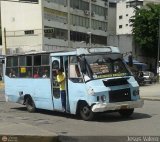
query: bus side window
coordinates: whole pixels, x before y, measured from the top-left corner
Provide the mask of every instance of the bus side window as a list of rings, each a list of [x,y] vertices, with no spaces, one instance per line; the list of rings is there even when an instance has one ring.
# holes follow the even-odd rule
[[[82,79],[80,71],[78,64],[77,56],[70,56],[69,59],[69,70],[68,74],[69,72],[69,77],[72,81],[77,82],[82,82]]]
[[[40,77],[39,72],[40,71],[36,70],[34,72],[33,78],[39,78]]]
[[[49,78],[50,76],[50,72],[49,59],[49,55],[48,54],[44,54],[43,56],[42,54],[41,60],[42,58],[41,68],[40,66],[41,76],[43,78]]]
[[[53,82],[53,86],[59,86],[59,84],[57,82],[57,73],[56,69],[54,70],[53,68],[52,72]]]
[[[11,68],[9,75],[10,78],[15,78],[16,76],[15,71],[12,69]]]
[[[7,58],[6,69],[6,75],[12,78],[18,77],[19,72],[18,69],[18,57],[14,56],[13,57],[9,57]]]
[[[59,66],[59,62],[55,60],[52,62],[52,69],[59,69],[60,67]]]
[[[32,76],[32,72],[30,71],[28,71],[26,76],[27,78],[31,78]]]
[[[70,78],[77,78],[81,76],[80,73],[78,66],[79,65],[73,65],[75,64],[71,65],[70,66]]]

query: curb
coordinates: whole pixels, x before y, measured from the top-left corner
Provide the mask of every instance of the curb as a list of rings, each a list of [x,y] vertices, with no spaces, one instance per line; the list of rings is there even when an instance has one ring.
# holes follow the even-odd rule
[[[22,123],[21,123],[4,122],[0,123],[0,142],[59,142],[58,135],[56,133],[48,131],[48,130],[38,128],[37,126],[34,126],[30,124]]]
[[[160,98],[154,97],[141,97],[142,101],[143,100],[156,101],[160,101]]]
[[[22,135],[2,135],[1,133],[0,137],[0,141],[5,142],[59,142],[58,136],[36,136]]]

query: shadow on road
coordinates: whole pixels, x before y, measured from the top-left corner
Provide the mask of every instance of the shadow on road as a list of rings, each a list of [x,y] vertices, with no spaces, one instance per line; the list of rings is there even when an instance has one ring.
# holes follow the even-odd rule
[[[10,109],[23,111],[27,111],[27,108],[25,107],[16,107],[14,108],[10,108]]]
[[[133,113],[133,115],[128,118],[125,118],[121,117],[119,113],[118,112],[115,112],[111,113],[105,113],[101,114],[100,112],[100,114],[96,114],[94,120],[92,121],[99,122],[113,122],[128,121],[134,120],[143,119],[151,118],[152,116],[148,114],[140,113],[136,113],[138,112]],[[80,120],[80,116],[79,118],[78,116],[66,113],[65,113],[54,111],[45,110],[41,109],[37,109],[36,113],[38,113],[48,115],[59,117],[62,117],[70,119],[75,119],[76,121],[76,119]],[[17,108],[12,108],[10,109],[15,109],[21,111],[26,111],[27,113],[27,111],[26,107],[15,107]]]
[[[119,113],[118,112],[114,112],[112,113],[98,114],[95,119],[94,121],[103,122],[113,122],[128,121],[141,119],[145,119],[153,117],[152,116],[147,114],[142,113],[138,113],[136,112],[132,114],[134,115],[131,115],[131,116],[127,118],[121,117]]]
[[[38,113],[48,115],[60,117],[66,117],[72,119],[76,119],[76,116],[71,114],[61,112],[55,111],[45,110],[41,109],[37,109],[35,113]],[[12,108],[10,109],[15,109],[21,111],[25,111],[27,114],[27,110],[26,107],[14,107],[16,108]]]

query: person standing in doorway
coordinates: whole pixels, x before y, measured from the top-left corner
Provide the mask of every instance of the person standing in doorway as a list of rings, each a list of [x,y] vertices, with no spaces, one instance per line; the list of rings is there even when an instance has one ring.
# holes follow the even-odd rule
[[[61,100],[62,104],[62,108],[65,113],[66,109],[66,95],[65,82],[65,76],[63,70],[64,69],[58,69],[57,72],[57,82],[59,83],[60,87]]]

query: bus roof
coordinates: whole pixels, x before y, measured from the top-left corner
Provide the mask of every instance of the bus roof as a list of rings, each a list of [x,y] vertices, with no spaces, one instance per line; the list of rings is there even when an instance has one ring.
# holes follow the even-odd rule
[[[7,56],[17,56],[30,55],[43,54],[49,54],[54,53],[59,54],[57,53],[62,53],[66,52],[66,53],[70,51],[66,50],[61,50],[57,51],[58,50],[54,51],[35,51],[24,53],[20,53],[7,55],[3,55],[4,57]],[[73,50],[74,52],[74,49]]]
[[[108,53],[120,53],[120,51],[118,47],[110,46],[107,46],[103,47],[87,47],[74,49],[73,51],[63,52],[59,52],[51,53],[51,56],[58,56],[73,55],[81,55],[86,54],[84,55],[99,53],[105,54]]]
[[[120,51],[118,47],[110,46],[106,46],[102,47],[98,47],[86,48],[79,48],[77,49],[77,53],[78,55],[83,54],[87,54],[102,53],[120,53]]]
[[[8,56],[19,56],[28,55],[43,54],[50,54],[52,56],[60,56],[75,55],[80,55],[84,54],[88,55],[88,54],[103,53],[101,54],[110,53],[120,53],[120,51],[118,47],[110,46],[103,46],[101,47],[85,47],[75,48],[68,50],[51,51],[41,51],[39,52],[35,51],[21,54],[5,55]]]

